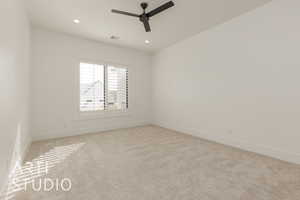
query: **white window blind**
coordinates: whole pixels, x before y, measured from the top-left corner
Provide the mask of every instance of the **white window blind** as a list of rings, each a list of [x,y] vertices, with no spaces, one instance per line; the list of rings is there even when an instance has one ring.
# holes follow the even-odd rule
[[[107,81],[106,102],[106,108],[109,110],[114,110],[125,109],[129,106],[127,105],[128,99],[127,93],[128,89],[128,83],[127,85],[128,80],[127,69],[123,68],[117,68],[112,66],[108,66],[107,69]]]
[[[128,69],[124,68],[115,67],[110,65],[101,65],[84,63],[80,63],[80,111],[88,111],[111,110],[123,110],[128,108]]]

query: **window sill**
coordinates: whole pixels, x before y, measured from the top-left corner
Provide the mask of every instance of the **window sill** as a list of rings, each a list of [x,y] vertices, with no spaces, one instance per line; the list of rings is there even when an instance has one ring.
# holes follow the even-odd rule
[[[94,120],[104,118],[114,118],[128,116],[130,115],[130,111],[128,110],[116,110],[114,111],[94,111],[80,112],[78,118],[74,121],[90,120]]]

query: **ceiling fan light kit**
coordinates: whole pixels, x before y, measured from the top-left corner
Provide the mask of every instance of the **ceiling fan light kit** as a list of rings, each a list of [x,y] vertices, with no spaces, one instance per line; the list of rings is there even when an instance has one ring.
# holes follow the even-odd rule
[[[146,32],[151,32],[151,28],[149,23],[149,19],[154,16],[162,12],[163,11],[172,7],[175,5],[173,1],[170,1],[153,10],[147,13],[146,12],[147,6],[148,8],[148,3],[141,3],[141,6],[143,10],[143,13],[141,14],[140,15],[128,12],[116,10],[117,9],[112,9],[113,14],[114,13],[121,14],[129,16],[138,17],[139,19],[144,25]]]

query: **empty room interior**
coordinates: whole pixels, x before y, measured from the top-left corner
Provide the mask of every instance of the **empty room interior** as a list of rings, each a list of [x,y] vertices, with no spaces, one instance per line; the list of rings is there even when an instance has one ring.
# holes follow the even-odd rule
[[[300,0],[90,0],[0,0],[0,200],[226,200],[300,200],[300,77]]]

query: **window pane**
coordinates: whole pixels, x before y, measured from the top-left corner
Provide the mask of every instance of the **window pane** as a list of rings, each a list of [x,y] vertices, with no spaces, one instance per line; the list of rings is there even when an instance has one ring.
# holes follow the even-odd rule
[[[106,109],[110,110],[114,110],[127,109],[128,107],[128,76],[127,69],[125,68],[119,68],[111,66],[107,66],[107,90]]]
[[[91,64],[85,63],[80,63],[80,111],[91,111],[104,110],[104,66],[102,65]]]

